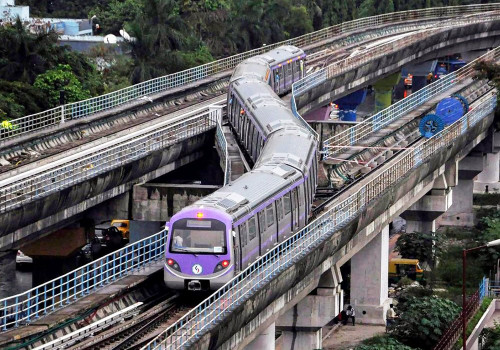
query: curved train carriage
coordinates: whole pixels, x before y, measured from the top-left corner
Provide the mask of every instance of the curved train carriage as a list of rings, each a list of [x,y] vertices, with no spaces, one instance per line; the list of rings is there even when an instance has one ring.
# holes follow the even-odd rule
[[[178,212],[167,225],[168,233],[164,277],[166,285],[175,289],[202,290],[216,290],[262,255],[306,225],[310,212],[316,186],[317,170],[317,141],[309,131],[303,127],[274,91],[269,79],[273,71],[270,53],[244,61],[237,67],[231,80],[228,96],[230,121],[255,162],[254,169],[230,184]],[[296,48],[288,46],[270,52],[287,52],[296,54]],[[303,58],[303,53],[299,53],[294,62]],[[263,70],[261,62],[266,62],[267,68]],[[274,60],[277,68],[280,61]]]

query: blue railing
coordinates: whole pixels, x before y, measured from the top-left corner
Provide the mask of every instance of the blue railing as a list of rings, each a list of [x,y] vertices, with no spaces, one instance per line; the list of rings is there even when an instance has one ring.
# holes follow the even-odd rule
[[[157,263],[163,263],[167,233],[162,231],[158,233],[134,243],[59,277],[20,294],[5,298],[0,300],[0,324],[2,331],[30,323],[40,318],[64,307],[136,271],[150,267]]]

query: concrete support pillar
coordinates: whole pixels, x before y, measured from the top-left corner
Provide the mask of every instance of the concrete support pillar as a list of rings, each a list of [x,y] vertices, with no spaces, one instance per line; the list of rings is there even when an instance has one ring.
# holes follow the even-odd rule
[[[458,165],[458,182],[453,190],[453,203],[446,213],[440,218],[440,225],[459,226],[474,226],[473,197],[474,178],[483,171],[483,153],[470,153],[469,155],[461,160]]]
[[[453,191],[448,185],[445,174],[443,172],[434,182],[433,189],[430,191],[400,215],[406,220],[406,232],[420,232],[425,233],[436,232],[438,227],[437,219],[451,207]]]
[[[342,280],[339,268],[334,267],[322,275],[315,293],[307,296],[291,309],[281,316],[276,322],[276,326],[282,333],[281,342],[281,349],[285,350],[322,349],[322,328],[326,325],[341,311],[343,303],[343,293],[340,288],[340,284]]]
[[[275,323],[273,323],[262,332],[249,344],[245,348],[245,350],[275,350]]]
[[[390,303],[388,296],[388,266],[389,244],[389,227],[385,226],[379,234],[361,250],[351,258],[351,282],[350,280],[351,296],[350,301],[356,311],[356,322],[367,324],[384,324],[385,313]]]
[[[393,87],[399,82],[400,78],[400,72],[396,72],[376,82],[373,86],[375,93],[375,113],[376,113],[384,109],[389,107],[392,103],[392,95]]]
[[[361,89],[341,98],[335,102],[338,106],[339,110],[339,119],[343,121],[356,121],[356,110],[359,105],[365,100],[366,96],[366,89]]]
[[[500,152],[496,153],[487,153],[484,158],[483,171],[479,173],[474,183],[474,193],[492,193],[500,191]]]

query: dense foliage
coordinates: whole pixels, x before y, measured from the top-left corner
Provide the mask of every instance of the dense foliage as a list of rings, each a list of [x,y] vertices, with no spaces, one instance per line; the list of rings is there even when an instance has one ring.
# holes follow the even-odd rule
[[[486,328],[482,331],[481,335],[483,339],[483,344],[481,349],[484,350],[500,350],[500,324],[496,323],[494,327],[490,328]]]
[[[450,321],[456,319],[461,309],[452,301],[434,296],[426,296],[424,297],[410,297],[406,302],[398,304],[396,311],[400,316],[397,321],[397,325],[393,332],[394,337],[406,345],[417,348],[418,347],[425,349],[432,349],[440,338],[442,334],[449,325]]]
[[[104,91],[101,77],[91,62],[83,55],[57,44],[57,35],[53,33],[31,34],[24,29],[21,23],[17,22],[13,27],[0,27],[0,116],[1,120],[17,118],[56,106],[60,98],[53,97],[60,92],[53,89],[67,89],[62,87],[69,84],[72,98],[85,98],[91,95],[98,95]],[[48,85],[43,89],[34,85],[37,79],[41,82],[40,76],[55,69],[56,71],[64,66],[66,76],[49,91]],[[83,93],[76,93],[75,86]],[[45,78],[52,79],[54,75],[50,75]]]

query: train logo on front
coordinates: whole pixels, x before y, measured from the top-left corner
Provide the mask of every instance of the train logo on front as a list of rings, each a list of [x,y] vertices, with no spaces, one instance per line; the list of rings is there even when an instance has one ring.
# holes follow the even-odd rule
[[[201,265],[200,264],[196,264],[192,266],[192,272],[197,275],[201,274],[203,270]]]

